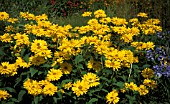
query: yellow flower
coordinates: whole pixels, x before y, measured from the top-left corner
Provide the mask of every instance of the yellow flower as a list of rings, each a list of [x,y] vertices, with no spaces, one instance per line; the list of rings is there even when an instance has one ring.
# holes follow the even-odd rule
[[[108,93],[106,97],[107,101],[105,101],[109,104],[114,104],[118,103],[120,98],[118,96],[118,91],[116,90],[111,91],[113,92]]]
[[[73,85],[72,82],[68,82],[67,84],[64,84],[64,89],[65,89],[69,90],[72,86]]]
[[[56,81],[60,79],[63,74],[61,70],[52,68],[51,70],[50,68],[50,72],[49,70],[46,78],[48,81]]]
[[[154,77],[154,71],[153,70],[149,68],[145,68],[143,71],[142,69],[142,73],[141,73],[144,78],[150,78]]]
[[[0,20],[7,20],[9,18],[9,14],[5,12],[0,12]]]
[[[65,62],[60,64],[60,69],[63,73],[64,74],[70,74],[70,73],[72,70],[72,65],[69,63]]]
[[[78,97],[81,95],[86,94],[89,88],[88,82],[77,80],[79,81],[76,81],[73,85],[72,89],[73,93],[75,93],[77,96]]]
[[[12,96],[8,93],[8,92],[4,90],[0,90],[0,102],[2,99],[5,100],[10,97]]]
[[[94,12],[94,16],[97,18],[106,17],[105,11],[100,9]]]
[[[10,18],[6,21],[13,23],[17,22],[19,20],[16,18]]]
[[[26,61],[21,58],[22,57],[17,57],[15,64],[20,67],[27,68],[30,66],[30,63],[24,62]]]
[[[49,83],[46,84],[42,90],[42,93],[45,95],[53,96],[58,90],[58,87],[53,84],[49,82]]]
[[[5,31],[10,32],[14,32],[15,28],[11,25],[9,25],[5,27]]]
[[[145,94],[149,93],[149,91],[146,87],[145,85],[140,85],[138,89],[139,94],[142,95],[147,95]]]
[[[36,65],[37,66],[42,64],[46,62],[45,58],[41,56],[33,56],[29,57],[29,60],[30,64]]]
[[[9,64],[9,62],[2,62],[0,66],[0,74],[6,74],[4,75],[15,76],[13,75],[17,74],[17,69],[18,67],[14,64]]]
[[[125,88],[128,88],[133,91],[137,91],[138,89],[137,85],[135,84],[133,83],[135,82],[130,82],[130,84],[126,83],[125,84]]]
[[[137,16],[140,17],[146,17],[147,18],[148,17],[146,13],[140,12],[142,13],[138,13]]]
[[[17,33],[14,37],[15,40],[16,38],[16,45],[19,46],[24,44],[28,46],[30,42],[29,43],[29,39],[28,35],[24,34]]]
[[[12,39],[10,34],[8,33],[6,33],[1,36],[0,37],[0,41],[8,43],[6,42],[12,42]]]
[[[34,96],[36,96],[42,93],[42,89],[39,83],[35,80],[28,79],[28,80],[23,83],[24,88],[27,89],[29,95],[30,94]]]
[[[84,17],[86,17],[91,16],[92,12],[85,12],[81,15]]]
[[[48,50],[47,46],[48,46],[45,40],[38,40],[36,39],[32,42],[31,47],[31,51],[35,53],[41,52],[43,50]]]
[[[153,80],[148,79],[144,79],[143,84],[151,88],[152,89],[156,88],[157,86],[156,82]]]
[[[88,72],[90,73],[88,73],[84,75],[83,75],[82,79],[84,80],[82,81],[88,82],[90,87],[96,86],[100,84],[100,82],[97,82],[100,80],[98,76],[96,74],[92,73]]]
[[[92,69],[96,71],[96,72],[101,70],[101,62],[98,62],[91,59],[92,60],[88,61],[87,67],[90,69]]]

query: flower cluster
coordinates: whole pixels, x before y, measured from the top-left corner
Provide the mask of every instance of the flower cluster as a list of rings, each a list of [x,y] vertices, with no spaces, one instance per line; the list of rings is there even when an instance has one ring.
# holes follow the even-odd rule
[[[0,67],[0,73],[3,77],[4,82],[6,78],[11,77],[16,79],[16,84],[12,83],[5,84],[1,87],[15,86],[20,90],[24,88],[27,92],[27,94],[33,95],[35,98],[41,96],[53,96],[55,101],[57,95],[62,99],[73,96],[74,99],[84,97],[91,98],[97,94],[98,98],[104,97],[107,103],[113,103],[115,104],[119,102],[120,96],[118,96],[119,91],[124,87],[123,93],[129,90],[140,92],[138,95],[145,95],[150,92],[148,90],[156,88],[156,82],[152,78],[154,77],[153,70],[148,68],[143,70],[142,73],[143,78],[146,78],[142,82],[138,80],[139,78],[127,76],[129,73],[129,69],[133,68],[132,66],[139,63],[139,56],[134,52],[152,50],[153,51],[155,44],[150,41],[145,42],[137,40],[138,38],[151,35],[162,30],[158,25],[159,21],[155,19],[151,19],[141,22],[136,18],[130,19],[128,22],[125,18],[112,17],[108,17],[103,10],[99,9],[93,13],[91,12],[85,12],[82,14],[83,18],[90,18],[86,25],[74,27],[68,24],[63,26],[50,22],[47,15],[43,14],[37,16],[28,12],[20,12],[20,18],[10,18],[8,14],[0,11],[0,20],[5,21],[10,25],[6,26],[4,33],[0,35],[1,48]],[[129,81],[130,78],[141,84],[138,86],[133,82]],[[138,17],[147,17],[143,14],[138,14]],[[152,59],[153,59],[149,52],[147,55]],[[62,91],[63,97],[58,93]],[[123,77],[121,81],[119,77]],[[20,24],[24,21],[23,25]]]

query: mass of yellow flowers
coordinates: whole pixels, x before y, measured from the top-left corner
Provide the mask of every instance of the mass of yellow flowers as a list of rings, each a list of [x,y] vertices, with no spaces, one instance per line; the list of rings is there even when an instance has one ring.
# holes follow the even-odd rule
[[[89,20],[88,19],[87,25],[74,27],[68,24],[63,26],[53,23],[48,20],[48,16],[44,14],[36,16],[28,12],[20,12],[20,19],[27,21],[23,26],[23,31],[19,31],[19,27],[17,27],[11,25],[19,22],[19,18],[10,18],[8,13],[4,12],[0,12],[0,21],[6,21],[12,24],[5,27],[5,33],[0,35],[0,41],[5,44],[13,44],[10,49],[11,53],[15,58],[17,60],[10,62],[8,61],[0,62],[0,74],[2,75],[13,76],[17,75],[19,69],[26,70],[31,67],[34,67],[33,71],[42,71],[47,70],[43,80],[28,78],[24,81],[23,86],[27,91],[27,93],[34,96],[43,95],[48,96],[52,96],[59,91],[69,90],[73,92],[77,97],[87,94],[88,90],[92,88],[97,87],[101,84],[100,81],[100,77],[97,73],[105,69],[113,71],[118,71],[124,68],[130,68],[132,64],[139,62],[138,57],[131,51],[127,49],[123,49],[116,45],[115,41],[134,47],[137,51],[141,50],[145,50],[154,49],[154,42],[146,42],[134,41],[134,37],[135,37],[141,34],[148,35],[152,35],[157,32],[159,32],[163,29],[158,25],[160,21],[156,19],[149,19],[143,22],[139,22],[138,18],[133,18],[128,21],[124,18],[112,17],[108,17],[105,12],[106,11],[100,9],[94,12],[85,12],[82,14],[83,18],[95,16]],[[156,82],[151,79],[154,75],[153,70],[146,67],[141,73],[144,79],[143,84],[139,85],[139,87],[133,82],[124,82],[124,92],[129,90],[133,91],[137,91],[141,96],[149,93],[149,88],[153,89],[156,88]],[[87,54],[93,56],[88,59],[87,63],[84,63],[81,68],[87,69],[87,73],[83,74],[79,74],[80,78],[79,80],[74,80],[73,82],[63,83],[63,89],[59,89],[56,83],[58,83],[65,79],[72,74],[76,66],[71,63],[74,62],[73,58],[80,54],[83,54],[84,48],[85,46],[87,49]],[[110,104],[114,104],[118,103],[120,99],[118,94],[120,89],[114,89],[106,95],[106,102]],[[7,99],[10,95],[6,91],[0,90],[0,99]],[[27,49],[24,52],[30,52],[27,62],[23,57],[23,49]],[[42,68],[40,66],[47,63],[51,64],[49,69]],[[147,14],[143,13],[139,13],[137,17],[148,18]],[[96,59],[95,56],[97,54],[103,56],[105,60]],[[86,59],[82,59],[82,61]]]

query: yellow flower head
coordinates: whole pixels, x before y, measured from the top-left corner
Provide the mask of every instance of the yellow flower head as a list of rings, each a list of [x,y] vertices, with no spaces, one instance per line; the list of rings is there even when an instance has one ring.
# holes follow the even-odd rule
[[[85,12],[81,15],[84,17],[86,17],[91,16],[92,12]]]
[[[146,13],[140,12],[142,13],[138,13],[137,16],[140,17],[146,17],[147,18],[148,17]]]
[[[90,87],[96,86],[100,84],[101,83],[97,81],[99,81],[99,78],[96,74],[92,73],[88,72],[90,73],[85,74],[82,78],[85,82],[88,82]]]
[[[86,94],[89,88],[89,83],[88,82],[77,80],[79,81],[76,81],[73,85],[72,89],[73,93],[75,93],[77,96],[78,97],[81,95]]]
[[[146,87],[145,85],[140,85],[138,89],[139,94],[142,95],[147,95],[145,94],[149,93],[149,91]]]
[[[150,78],[154,77],[154,71],[153,70],[149,68],[145,68],[143,71],[142,69],[142,73],[141,73],[144,78]]]
[[[50,72],[49,70],[46,78],[48,81],[56,81],[60,79],[63,74],[61,70],[52,68],[51,70],[50,68]]]
[[[111,91],[113,92],[108,93],[106,97],[107,101],[105,101],[109,104],[114,104],[118,103],[120,98],[118,96],[118,91],[116,90]]]
[[[53,96],[58,90],[58,87],[51,83],[47,83],[42,90],[42,93],[45,95]]]
[[[156,82],[153,80],[148,79],[144,79],[143,84],[151,88],[152,89],[156,88],[157,86]]]
[[[5,12],[0,12],[0,20],[7,20],[9,18],[9,14]]]
[[[4,90],[0,90],[0,102],[2,99],[5,100],[10,97],[12,96],[8,93],[8,92]]]
[[[1,36],[0,37],[0,41],[8,43],[6,42],[12,42],[12,39],[10,34],[8,33],[6,33]]]
[[[70,74],[72,70],[72,65],[69,63],[65,62],[60,64],[60,69],[63,73],[64,74]]]
[[[42,93],[42,89],[39,83],[40,82],[38,82],[35,80],[28,79],[28,80],[23,83],[24,88],[27,89],[29,95],[30,94],[36,96]]]
[[[100,9],[96,11],[95,10],[94,15],[97,19],[98,18],[106,17],[105,11]]]
[[[67,82],[69,83],[62,85],[65,87],[63,88],[69,90],[72,86],[73,85],[72,82]]]

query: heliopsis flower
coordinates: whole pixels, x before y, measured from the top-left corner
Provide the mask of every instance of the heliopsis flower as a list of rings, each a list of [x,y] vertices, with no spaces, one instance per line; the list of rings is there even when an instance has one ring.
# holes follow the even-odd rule
[[[60,69],[63,73],[64,74],[70,74],[70,73],[72,70],[72,65],[69,63],[65,62],[60,64]]]
[[[127,88],[133,91],[137,91],[138,89],[137,85],[135,84],[133,83],[135,82],[130,82],[130,85],[129,83],[125,83],[125,88]]]
[[[86,94],[89,88],[89,83],[88,82],[77,80],[79,81],[76,81],[73,85],[72,89],[73,93],[75,93],[77,96],[78,97],[81,95]]]
[[[113,92],[108,93],[106,97],[107,101],[105,101],[109,104],[114,104],[118,103],[120,98],[118,96],[118,91],[116,90],[111,91]]]
[[[102,66],[101,62],[95,61],[91,59],[92,60],[88,61],[87,67],[90,69],[92,69],[96,71],[97,72],[101,70],[101,66]]]
[[[0,102],[2,99],[5,100],[10,97],[12,96],[8,93],[8,92],[4,90],[0,90]]]
[[[99,81],[99,78],[96,74],[92,73],[88,72],[90,73],[85,74],[82,78],[82,80],[85,80],[83,81],[88,82],[90,87],[96,86],[100,84],[101,83],[97,81]]]
[[[154,71],[153,70],[149,68],[145,68],[143,71],[142,69],[142,73],[141,73],[144,78],[150,78],[154,77]]]
[[[16,39],[16,45],[18,46],[23,45],[23,44],[28,46],[30,42],[29,43],[29,39],[28,35],[24,34],[16,33],[16,36],[15,34],[14,39]]]
[[[48,81],[56,81],[60,79],[63,74],[61,70],[52,68],[51,70],[50,68],[50,72],[49,70],[46,78]]]
[[[142,13],[138,13],[137,16],[140,17],[148,17],[146,13],[140,12]]]
[[[9,14],[5,12],[0,12],[0,20],[7,20],[9,18]]]
[[[14,32],[15,28],[11,25],[9,25],[5,27],[5,31],[8,32]]]
[[[9,62],[2,62],[0,66],[0,74],[6,74],[4,75],[15,76],[13,75],[17,74],[17,68],[15,64],[9,64]]]
[[[63,88],[69,90],[72,86],[73,85],[72,82],[67,82],[69,83],[62,85],[65,87]]]
[[[152,89],[156,88],[157,86],[156,82],[153,80],[148,79],[144,79],[143,84],[151,88]]]
[[[29,62],[32,64],[37,66],[42,64],[46,62],[45,58],[41,56],[32,56],[30,57],[29,58]]]
[[[45,95],[53,96],[58,90],[58,87],[51,83],[49,83],[43,86],[45,87],[42,89],[42,93]]]
[[[147,95],[145,94],[149,93],[149,91],[146,87],[145,85],[140,85],[138,89],[139,94],[142,95]]]
[[[11,23],[14,23],[18,21],[18,19],[16,18],[9,18],[7,21]]]
[[[94,16],[97,18],[106,17],[105,11],[100,9],[94,12]]]
[[[85,12],[81,15],[84,17],[86,17],[91,16],[92,12]]]
[[[42,93],[42,88],[39,83],[40,82],[38,82],[35,80],[28,79],[28,80],[23,83],[24,88],[27,89],[29,95],[30,94],[34,96],[36,96]]]
[[[26,61],[21,58],[21,57],[17,57],[15,64],[16,65],[20,67],[27,68],[32,64],[25,62]]]
[[[11,35],[8,33],[6,33],[1,36],[0,37],[0,41],[4,42],[8,43],[6,42],[11,42],[12,40]]]

